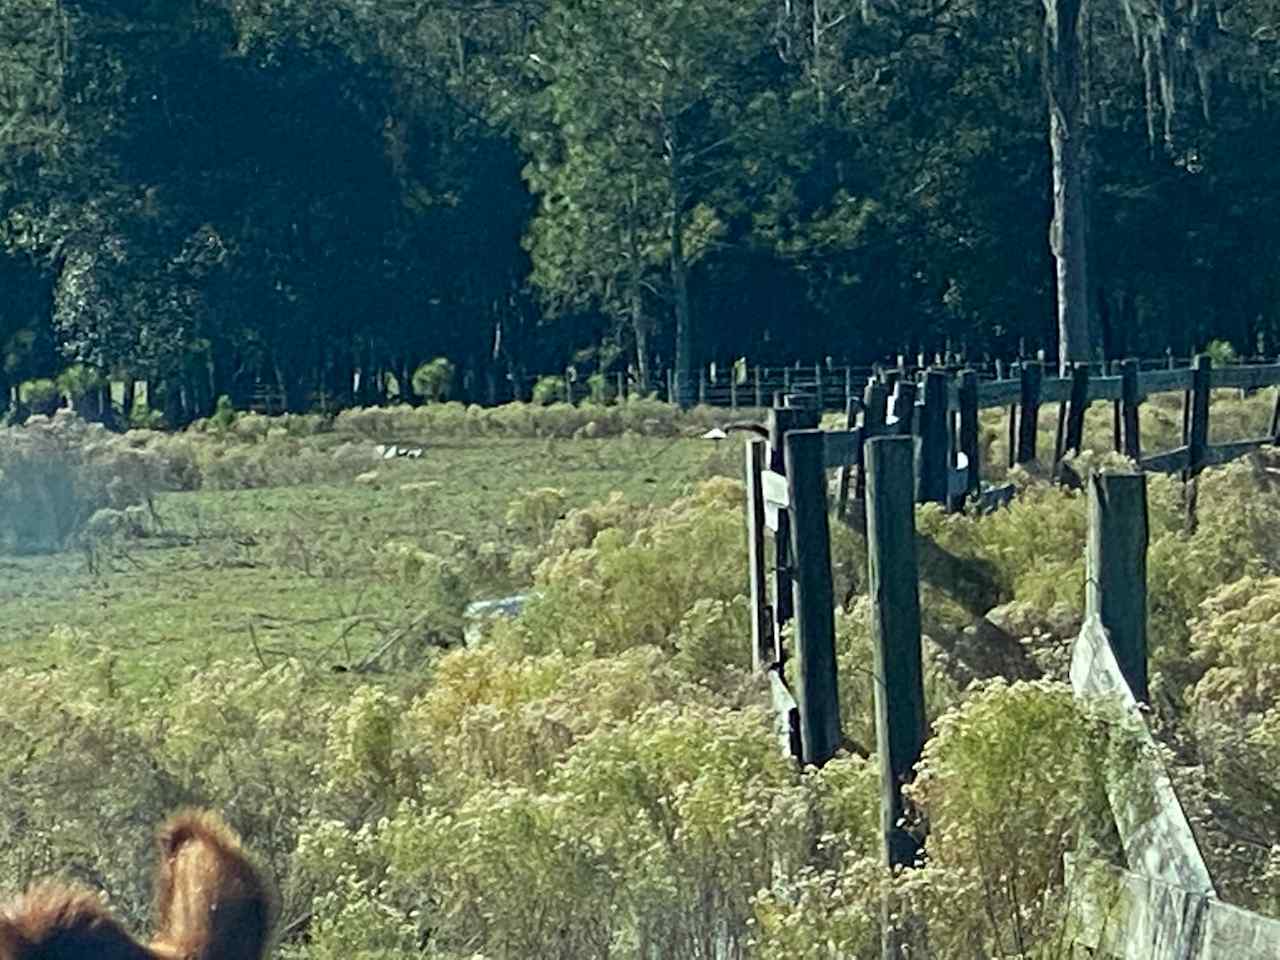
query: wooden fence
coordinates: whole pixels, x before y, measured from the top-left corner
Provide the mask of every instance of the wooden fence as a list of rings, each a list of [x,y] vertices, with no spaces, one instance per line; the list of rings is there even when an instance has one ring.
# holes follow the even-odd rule
[[[781,750],[807,764],[823,765],[843,742],[838,707],[826,470],[857,466],[863,476],[874,660],[877,749],[881,772],[882,855],[886,866],[913,866],[919,850],[916,839],[901,828],[904,783],[909,781],[926,737],[920,622],[919,574],[913,502],[918,491],[920,444],[909,437],[819,431],[814,410],[780,407],[770,412],[770,440],[748,440],[746,462],[754,663],[768,676]],[[1072,941],[1100,956],[1140,960],[1246,960],[1280,954],[1280,922],[1222,903],[1139,705],[1147,698],[1146,550],[1147,546],[1146,476],[1142,473],[1098,473],[1089,478],[1086,622],[1074,645],[1070,679],[1077,698],[1108,703],[1115,721],[1137,747],[1133,777],[1108,785],[1108,794],[1128,868],[1071,856],[1066,865]],[[903,955],[890,930],[884,942],[885,959]],[[1207,364],[1196,367],[1199,385],[1212,382]],[[783,643],[782,627],[794,619],[791,647]],[[765,555],[771,530],[775,549],[772,566]]]
[[[1209,356],[1200,356],[1186,369],[1142,370],[1137,359],[1117,364],[1115,373],[1097,377],[1087,364],[1076,365],[1070,377],[1047,377],[1040,361],[1023,363],[1006,380],[980,381],[976,372],[929,369],[907,377],[894,370],[873,374],[846,406],[846,429],[840,440],[846,452],[839,481],[838,511],[842,516],[847,503],[860,504],[867,470],[862,469],[862,446],[875,436],[915,436],[914,488],[918,502],[938,502],[956,510],[976,498],[986,507],[1008,500],[1013,487],[983,485],[979,417],[982,410],[1008,410],[1009,466],[1031,462],[1044,454],[1056,466],[1067,454],[1083,450],[1086,410],[1095,403],[1112,403],[1112,447],[1152,472],[1177,472],[1190,481],[1207,465],[1226,462],[1257,448],[1280,442],[1280,396],[1278,392],[1268,435],[1210,444],[1210,392],[1217,389],[1255,390],[1280,384],[1280,363],[1214,369]],[[1183,394],[1182,441],[1176,448],[1152,454],[1144,450],[1140,430],[1140,406],[1148,397],[1162,393]],[[1037,450],[1041,407],[1054,403],[1060,407],[1053,451]],[[817,410],[812,398],[789,393],[783,404]],[[773,480],[773,489],[782,490],[781,481]],[[817,427],[816,415],[806,426]]]

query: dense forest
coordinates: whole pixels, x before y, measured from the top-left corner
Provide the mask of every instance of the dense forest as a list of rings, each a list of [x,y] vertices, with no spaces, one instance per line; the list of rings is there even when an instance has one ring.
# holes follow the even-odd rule
[[[141,382],[172,423],[208,414],[223,394],[242,407],[266,384],[294,411],[317,403],[377,402],[432,357],[450,359],[455,397],[481,402],[519,395],[532,375],[566,369],[626,371],[639,380],[744,356],[768,364],[831,357],[861,363],[905,348],[1001,355],[1040,348],[1057,355],[1066,283],[1092,356],[1191,350],[1216,337],[1245,352],[1280,350],[1280,166],[1280,0],[843,0],[3,0],[0,28],[0,405],[10,406],[18,384],[61,376],[64,393],[102,380]]]

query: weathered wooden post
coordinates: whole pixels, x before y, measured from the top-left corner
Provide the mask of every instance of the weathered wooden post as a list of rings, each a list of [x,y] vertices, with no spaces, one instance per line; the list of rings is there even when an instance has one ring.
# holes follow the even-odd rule
[[[844,370],[844,386],[845,400],[846,408],[850,400],[855,399],[853,391],[853,379],[851,366],[846,366]]]
[[[1016,463],[1026,463],[1035,460],[1039,419],[1041,388],[1044,367],[1041,362],[1026,361],[1021,364],[1020,377],[1021,381],[1020,394],[1019,429],[1016,459]]]
[[[1089,518],[1086,575],[1086,607],[1088,615],[1097,615],[1108,633],[1112,649],[1127,683],[1138,701],[1149,702],[1147,624],[1147,558],[1148,534],[1147,483],[1144,473],[1093,473],[1088,484]]]
[[[792,676],[800,723],[802,763],[821,766],[839,750],[841,735],[838,703],[834,630],[834,591],[830,559],[830,539],[825,470],[825,439],[821,430],[788,431],[785,438],[788,493],[792,518],[790,539],[794,561],[795,667]]]
[[[708,384],[707,375],[707,371],[705,367],[699,367],[698,395],[698,405],[705,406],[707,402],[707,388]]]
[[[1064,453],[1079,453],[1083,445],[1083,431],[1085,415],[1089,404],[1089,387],[1090,371],[1088,363],[1076,363],[1072,370],[1071,390],[1066,421]]]
[[[815,384],[816,406],[820,413],[825,409],[825,402],[823,372],[821,363],[815,363],[814,367],[815,377]]]
[[[738,372],[736,366],[731,371],[729,378],[730,404],[731,410],[736,411],[738,407]]]
[[[790,511],[779,511],[775,533],[775,549],[773,630],[778,646],[775,650],[774,661],[779,662],[785,660],[780,646],[782,628],[794,616],[790,531],[791,518]],[[784,441],[785,436],[789,431],[812,429],[818,427],[817,412],[804,408],[776,406],[769,412],[768,423],[770,449],[769,470],[783,475],[787,471]]]
[[[1209,408],[1212,362],[1208,355],[1202,354],[1195,358],[1192,369],[1192,388],[1190,394],[1190,421],[1187,436],[1188,457],[1186,479],[1194,478],[1206,464],[1208,450]]]
[[[869,592],[872,606],[877,750],[881,773],[881,823],[884,861],[889,867],[913,865],[920,845],[901,825],[903,814],[902,785],[909,780],[924,743],[926,731],[916,539],[911,491],[914,468],[913,440],[903,437],[870,439],[863,450],[869,476],[866,496]]]
[[[678,401],[676,390],[676,374],[673,368],[667,369],[667,402],[671,405],[676,405]]]
[[[753,665],[757,673],[775,663],[776,645],[772,627],[772,614],[768,602],[766,579],[765,538],[765,504],[763,484],[763,472],[766,466],[768,453],[767,442],[762,438],[747,440],[745,471],[747,502],[746,518],[749,559],[750,592],[752,611]]]
[[[917,478],[917,498],[919,502],[946,504],[948,497],[949,440],[947,428],[948,418],[947,375],[941,370],[929,370],[925,376],[924,404],[921,421],[921,442]]]
[[[761,367],[757,364],[754,368],[754,405],[757,409],[765,406]]]
[[[847,506],[852,467],[849,463],[840,465],[838,476],[838,489],[836,514],[838,518],[844,518]],[[845,407],[846,417],[845,427],[846,431],[852,431],[856,426],[859,403],[854,399],[848,396]]]
[[[961,372],[959,378],[959,448],[966,458],[968,470],[965,489],[967,494],[972,495],[977,494],[981,489],[978,390],[978,376],[976,371],[970,369]]]
[[[871,378],[864,390],[862,424],[863,456],[856,475],[856,483],[854,491],[855,526],[859,529],[865,529],[865,498],[867,469],[865,458],[865,444],[868,439],[886,434],[886,425],[888,392],[885,384]]]
[[[915,412],[917,389],[916,383],[909,379],[902,379],[897,382],[894,403],[894,414],[897,418],[897,422],[893,427],[892,432],[900,436],[913,436],[915,425]]]
[[[790,365],[789,364],[784,367],[784,386],[783,393],[791,393],[791,388],[792,378]]]
[[[1008,406],[1008,420],[1007,466],[1012,469],[1017,463],[1019,419],[1019,409],[1017,400]],[[1017,364],[1011,364],[1010,369],[1010,378],[1021,378],[1021,367]]]
[[[1141,458],[1140,423],[1139,364],[1137,359],[1127,359],[1121,365],[1121,386],[1122,454],[1138,463]]]

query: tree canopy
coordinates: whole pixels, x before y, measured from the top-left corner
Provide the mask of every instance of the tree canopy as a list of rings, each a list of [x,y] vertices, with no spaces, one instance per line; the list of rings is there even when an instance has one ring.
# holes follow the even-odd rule
[[[1086,348],[1074,334],[1067,356],[1191,350],[1220,337],[1244,352],[1280,350],[1280,179],[1270,149],[1280,141],[1280,1],[1136,0],[995,5],[969,0],[458,0],[429,4],[414,0],[8,0],[0,15],[0,406],[17,384],[82,363],[114,379],[145,380],[173,423],[208,414],[221,394],[242,405],[265,387],[291,408],[378,400],[435,356],[454,364],[457,397],[482,403],[524,394],[534,374],[596,369],[650,383],[674,369],[688,399],[689,371],[710,360],[782,363],[828,356],[863,363],[903,350],[965,349],[971,356],[1040,349],[1058,355],[1060,312],[1092,330]],[[1055,157],[1075,165],[1066,185],[1075,220],[1055,220]],[[1054,257],[1078,248],[1067,295]]]

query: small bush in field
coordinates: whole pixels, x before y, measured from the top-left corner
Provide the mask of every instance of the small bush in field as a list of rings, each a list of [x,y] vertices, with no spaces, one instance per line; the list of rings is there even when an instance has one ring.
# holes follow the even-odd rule
[[[652,525],[632,535],[617,527],[596,534],[591,546],[548,558],[539,566],[535,579],[536,595],[516,625],[520,648],[528,652],[593,650],[600,656],[636,645],[657,645],[671,650],[673,634],[699,599],[730,601],[742,591],[746,575],[743,523],[740,517],[742,485],[736,481],[716,480],[703,483],[694,495],[657,514]]]
[[[415,394],[429,402],[439,402],[447,399],[452,388],[455,371],[453,363],[444,357],[438,357],[421,365],[412,373],[411,384]]]
[[[556,376],[545,376],[538,379],[534,385],[531,394],[533,404],[539,406],[547,406],[554,403],[567,401],[566,387],[563,378]]]
[[[96,424],[85,423],[69,411],[61,411],[54,418],[31,417],[24,426],[0,430],[0,551],[45,552],[61,550],[100,508],[118,509],[149,502],[153,495],[166,488],[164,464],[159,457],[144,449],[136,448]]]
[[[949,929],[944,934],[957,945],[984,941],[996,953],[1027,953],[1040,938],[1052,938],[1058,908],[1052,893],[1061,890],[1062,855],[1086,840],[1106,836],[1110,814],[1103,788],[1107,775],[1104,729],[1080,710],[1068,686],[1047,681],[1010,683],[997,679],[975,690],[960,707],[938,718],[909,793],[928,818],[930,863],[974,878],[972,901],[964,906],[970,929]]]
[[[564,516],[568,499],[565,490],[553,488],[541,488],[527,491],[509,502],[505,519],[507,526],[524,538],[529,544],[538,545],[546,542],[560,518]]]

